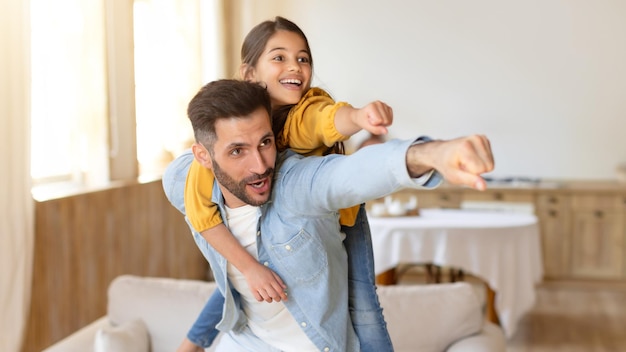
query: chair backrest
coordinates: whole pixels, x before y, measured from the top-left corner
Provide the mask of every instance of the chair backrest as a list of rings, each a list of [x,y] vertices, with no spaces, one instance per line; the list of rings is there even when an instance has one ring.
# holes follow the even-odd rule
[[[378,293],[380,301],[394,347],[397,352],[409,351],[438,352],[445,351],[449,345],[461,338],[480,332],[483,328],[484,320],[480,302],[471,284],[463,282],[432,285],[391,285],[378,287]]]

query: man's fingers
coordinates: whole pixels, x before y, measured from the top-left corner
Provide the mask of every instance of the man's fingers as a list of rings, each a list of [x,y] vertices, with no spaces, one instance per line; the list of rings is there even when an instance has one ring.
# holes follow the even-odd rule
[[[492,171],[494,167],[494,161],[490,143],[487,137],[483,135],[477,135],[476,153],[479,158],[483,163],[483,171],[481,173]]]
[[[485,181],[482,177],[478,177],[476,181],[472,187],[480,191],[482,191],[486,190],[487,186]]]
[[[450,144],[453,156],[449,159],[450,163],[445,167],[444,176],[448,181],[454,184],[462,185],[479,190],[485,190],[487,185],[485,181],[480,175],[492,171],[494,167],[494,161],[489,140],[483,135],[474,135],[459,139],[456,143]]]
[[[457,170],[450,173],[445,176],[448,181],[453,184],[466,186],[472,188],[476,189],[481,191],[486,189],[486,183],[482,177],[471,172],[467,172],[463,170]]]
[[[475,135],[465,140],[462,146],[458,161],[460,170],[476,175],[479,175],[493,170],[494,166],[494,162],[489,141],[485,136],[479,135]]]

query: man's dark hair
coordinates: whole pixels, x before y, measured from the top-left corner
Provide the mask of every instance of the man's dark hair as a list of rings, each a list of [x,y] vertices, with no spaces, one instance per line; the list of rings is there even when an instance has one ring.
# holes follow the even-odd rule
[[[265,88],[256,83],[248,82],[240,80],[223,79],[211,82],[202,87],[198,93],[193,97],[188,106],[187,113],[192,125],[196,142],[203,144],[210,152],[216,139],[215,124],[219,119],[240,118],[245,118],[259,108],[265,109],[271,117],[271,100]]]

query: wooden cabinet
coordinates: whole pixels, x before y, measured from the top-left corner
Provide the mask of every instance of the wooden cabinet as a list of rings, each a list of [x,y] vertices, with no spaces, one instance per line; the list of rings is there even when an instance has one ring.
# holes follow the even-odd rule
[[[425,190],[409,189],[400,191],[391,195],[392,199],[407,202],[413,197],[417,198],[419,208],[459,208],[461,203],[462,195],[462,190],[459,188],[454,188],[448,187],[444,189]],[[385,198],[380,198],[368,203],[371,203],[377,202],[383,202]]]
[[[571,205],[572,215],[570,275],[574,278],[586,278],[619,279],[626,278],[624,270],[625,238],[626,233],[624,225],[624,208],[620,201],[623,197],[611,195],[573,195]]]
[[[569,266],[571,235],[570,234],[570,227],[571,217],[569,207],[569,196],[556,193],[548,193],[544,194],[538,194],[535,201],[535,211],[538,218],[540,228],[544,270],[544,277],[549,278],[559,278],[568,277],[570,270]]]
[[[545,279],[573,279],[626,280],[626,184],[612,181],[589,182],[577,181],[552,182],[552,186],[541,185],[524,187],[491,187],[483,192],[461,187],[443,186],[435,190],[401,191],[393,197],[407,197],[411,195],[417,195],[420,207],[454,208],[467,207],[480,207],[519,211],[534,210],[540,227]]]
[[[468,189],[463,192],[463,202],[485,202],[518,203],[534,203],[534,194],[525,189],[488,189],[481,192]]]
[[[461,202],[462,196],[461,192],[447,191],[443,191],[441,192],[429,192],[427,193],[423,192],[418,198],[418,203],[420,207],[429,208],[429,207],[436,208],[459,208]]]

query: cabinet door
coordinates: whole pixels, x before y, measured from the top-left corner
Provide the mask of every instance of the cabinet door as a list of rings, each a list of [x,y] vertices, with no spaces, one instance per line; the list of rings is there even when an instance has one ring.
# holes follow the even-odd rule
[[[561,211],[553,209],[539,210],[537,213],[539,219],[544,271],[545,278],[564,278],[569,276],[570,269],[569,265],[570,229],[570,218],[567,211]]]
[[[614,210],[595,209],[597,210],[576,210],[573,214],[571,256],[571,273],[573,277],[582,278],[615,279],[623,277],[624,273],[624,227],[622,214]]]
[[[564,195],[552,194],[541,194],[537,196],[536,207],[536,214],[539,218],[544,270],[544,276],[547,278],[557,279],[570,277],[570,244],[571,240],[570,231],[570,224],[571,218],[569,210],[569,197]]]

